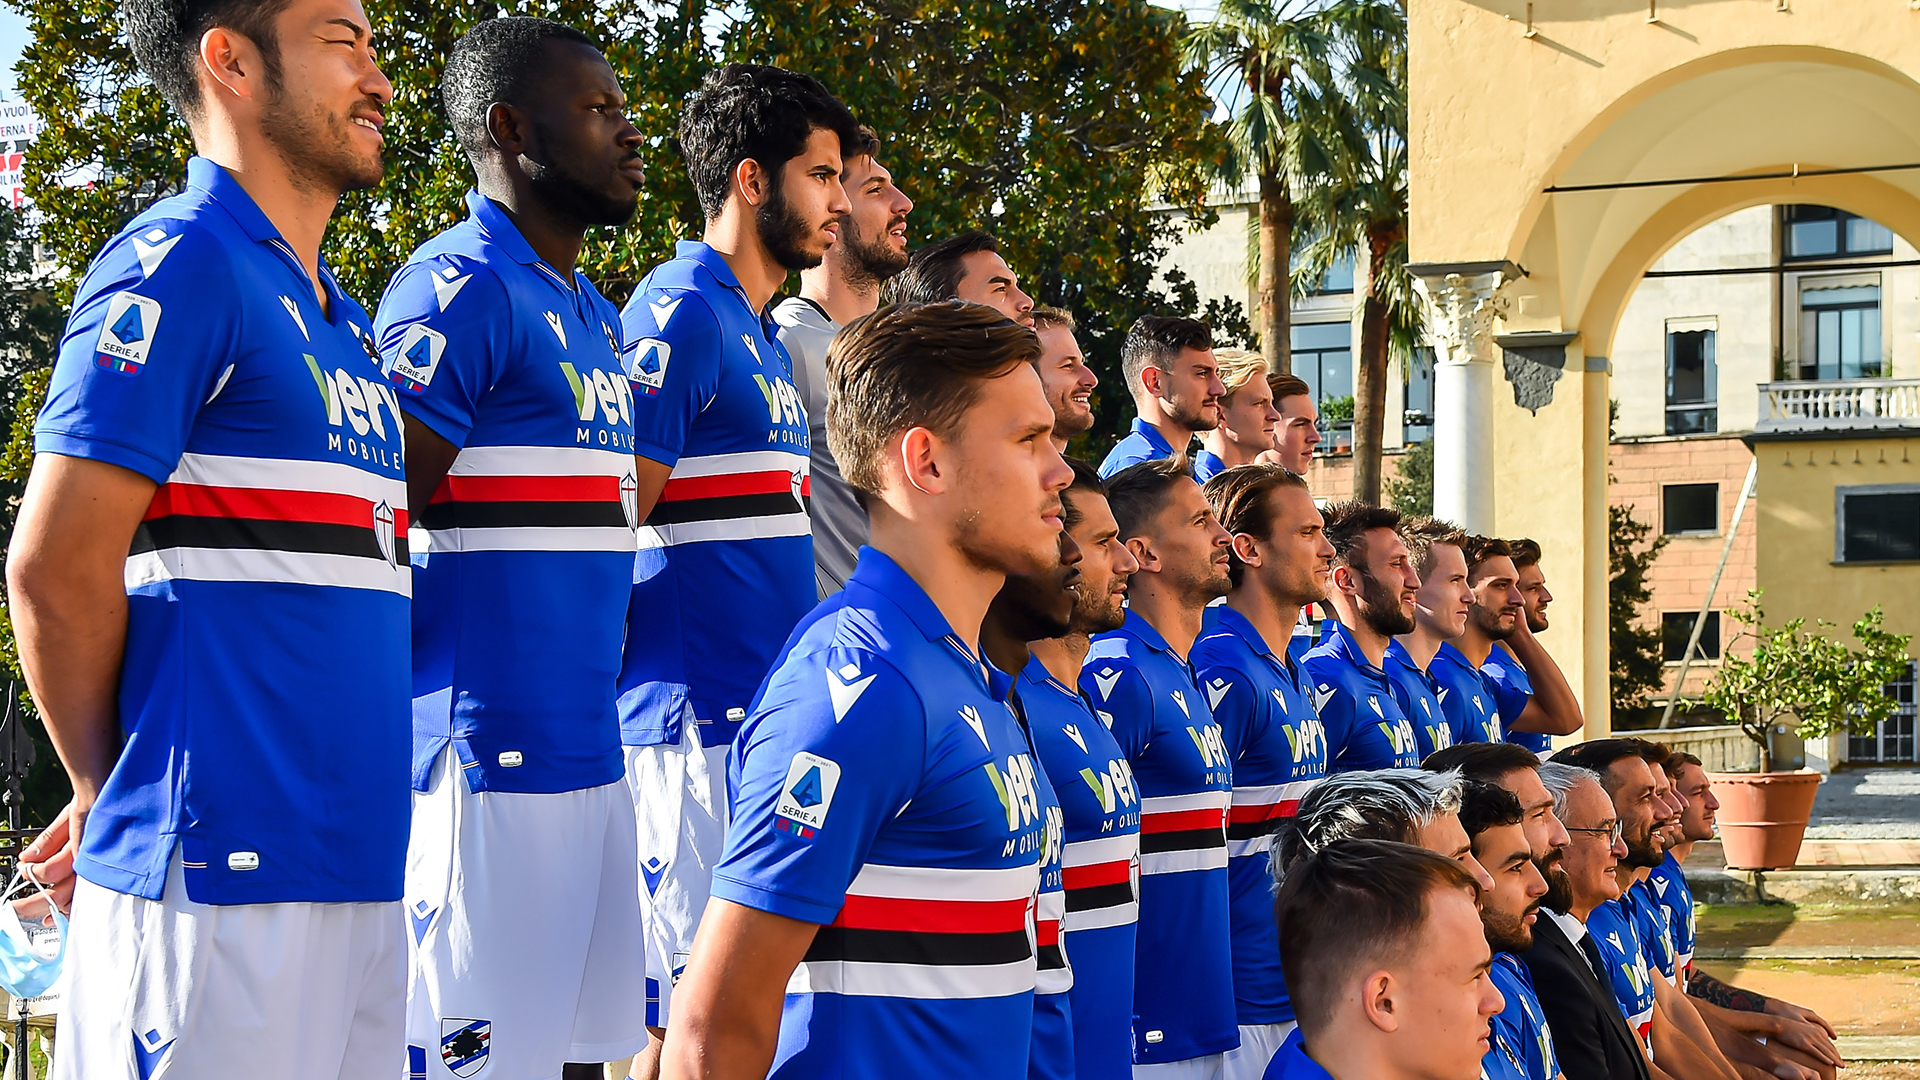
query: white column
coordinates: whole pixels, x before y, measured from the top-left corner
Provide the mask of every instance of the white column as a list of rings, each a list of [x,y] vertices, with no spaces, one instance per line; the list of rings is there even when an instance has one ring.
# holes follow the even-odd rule
[[[1521,274],[1510,264],[1476,264],[1467,272],[1439,273],[1415,278],[1428,307],[1428,331],[1435,348],[1434,413],[1434,515],[1476,533],[1491,534],[1495,527],[1493,465],[1493,322],[1508,309],[1507,289]]]

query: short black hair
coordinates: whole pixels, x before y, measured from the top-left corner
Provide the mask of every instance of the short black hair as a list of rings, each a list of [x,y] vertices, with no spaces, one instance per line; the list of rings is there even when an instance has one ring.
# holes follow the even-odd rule
[[[1382,528],[1400,532],[1402,517],[1396,509],[1355,500],[1348,500],[1327,506],[1323,511],[1325,535],[1335,550],[1335,559],[1339,564],[1365,572],[1366,550],[1366,534],[1371,530]]]
[[[1071,484],[1062,494],[1064,527],[1070,529],[1076,527],[1084,517],[1084,512],[1074,505],[1075,494],[1096,495],[1103,498],[1108,497],[1108,491],[1105,483],[1091,464],[1077,457],[1063,456],[1073,473]]]
[[[1141,373],[1148,365],[1166,369],[1184,349],[1210,350],[1214,347],[1211,329],[1205,322],[1190,318],[1147,315],[1139,318],[1130,327],[1122,347],[1123,376],[1130,392],[1138,382]]]
[[[814,129],[831,131],[838,137],[843,157],[868,144],[853,113],[813,77],[773,66],[735,63],[711,71],[687,103],[678,125],[678,140],[702,211],[709,221],[719,215],[731,191],[733,172],[742,161],[752,160],[776,177],[786,163],[801,153]]]
[[[1517,796],[1499,784],[1476,780],[1467,780],[1458,819],[1470,839],[1491,828],[1521,824],[1525,818],[1525,812]]]
[[[493,103],[518,104],[528,74],[539,69],[548,40],[568,41],[598,50],[600,46],[583,31],[556,21],[534,17],[513,16],[488,19],[477,24],[454,44],[440,82],[442,103],[454,134],[471,158],[485,153],[488,147],[487,116]]]
[[[1450,888],[1478,898],[1478,884],[1461,863],[1417,846],[1390,841],[1357,839],[1338,841],[1304,859],[1287,877],[1276,900],[1276,918],[1282,971],[1303,1035],[1311,1041],[1327,1032],[1351,982],[1366,966],[1397,962],[1417,947],[1431,909],[1430,896]]]
[[[122,0],[122,20],[137,63],[163,97],[190,123],[204,115],[197,78],[199,41],[208,30],[221,26],[245,36],[260,50],[265,68],[263,75],[269,87],[279,87],[282,71],[275,22],[292,0]]]
[[[1538,769],[1541,761],[1533,752],[1517,744],[1502,742],[1471,742],[1456,744],[1433,752],[1422,761],[1422,768],[1437,772],[1458,771],[1467,779],[1496,784],[1505,776],[1520,769]]]
[[[1183,456],[1140,462],[1116,472],[1106,480],[1109,500],[1123,540],[1140,535],[1165,505],[1172,490],[1183,479],[1191,482],[1190,466]]]
[[[1000,252],[997,237],[983,231],[971,230],[912,251],[904,270],[890,278],[885,286],[887,303],[935,303],[955,299],[963,275],[962,261],[965,256],[980,252]]]
[[[1614,793],[1615,786],[1609,778],[1609,770],[1616,762],[1630,758],[1646,760],[1645,746],[1653,745],[1642,739],[1617,737],[1587,741],[1561,750],[1552,756],[1551,761],[1589,770],[1599,778],[1610,796]]]
[[[1529,538],[1518,538],[1508,540],[1511,556],[1517,570],[1538,564],[1541,560],[1542,552],[1539,543]]]

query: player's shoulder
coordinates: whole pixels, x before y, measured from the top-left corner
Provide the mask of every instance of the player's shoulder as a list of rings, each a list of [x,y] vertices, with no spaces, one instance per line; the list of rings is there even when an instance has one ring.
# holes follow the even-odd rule
[[[717,337],[721,330],[720,318],[709,294],[688,282],[671,280],[660,281],[658,269],[636,288],[621,313],[621,318],[630,338],[668,338],[683,340],[704,336]]]
[[[1205,632],[1195,643],[1190,652],[1191,663],[1197,672],[1217,667],[1243,671],[1252,653],[1239,633],[1222,627]]]
[[[479,320],[506,317],[510,311],[510,293],[494,262],[477,252],[434,247],[445,233],[417,249],[390,281],[380,304],[377,320],[384,326],[442,315]]]
[[[76,293],[76,308],[91,294],[146,284],[143,294],[175,288],[189,292],[196,305],[218,303],[220,298],[237,296],[238,290],[209,287],[223,276],[231,276],[236,284],[245,284],[240,275],[233,274],[233,253],[247,239],[225,215],[205,213],[202,202],[191,193],[164,200],[137,217],[111,239],[96,256]]]

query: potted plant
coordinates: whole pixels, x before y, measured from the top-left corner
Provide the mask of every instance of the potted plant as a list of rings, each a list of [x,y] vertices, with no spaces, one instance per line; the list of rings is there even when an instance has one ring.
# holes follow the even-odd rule
[[[1797,618],[1771,630],[1765,627],[1758,589],[1730,614],[1741,626],[1703,695],[1705,702],[1726,714],[1760,749],[1760,772],[1712,774],[1713,792],[1721,804],[1718,823],[1729,868],[1770,869],[1795,865],[1821,775],[1810,769],[1775,772],[1770,735],[1777,725],[1790,728],[1804,740],[1821,739],[1841,730],[1865,734],[1893,714],[1897,704],[1884,690],[1907,671],[1909,636],[1886,632],[1878,605],[1853,624],[1851,644],[1828,635],[1835,623]],[[1751,639],[1751,652],[1736,653],[1733,648],[1743,639]]]

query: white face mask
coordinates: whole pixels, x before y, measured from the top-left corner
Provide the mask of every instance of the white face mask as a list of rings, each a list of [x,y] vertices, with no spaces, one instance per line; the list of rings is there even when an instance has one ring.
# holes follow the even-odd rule
[[[66,917],[60,914],[51,894],[36,878],[26,875],[23,868],[15,873],[4,894],[0,896],[0,934],[0,986],[16,999],[28,999],[44,995],[59,976],[64,958],[64,946],[68,925]],[[38,928],[30,932],[12,901],[29,884],[45,898],[56,924],[51,931]]]

